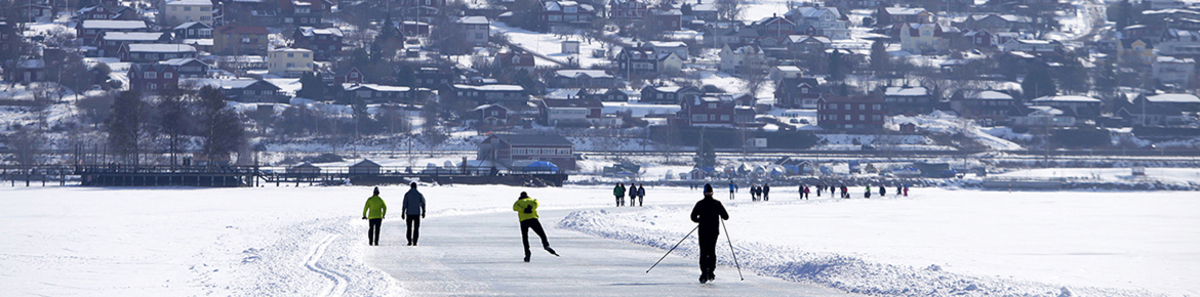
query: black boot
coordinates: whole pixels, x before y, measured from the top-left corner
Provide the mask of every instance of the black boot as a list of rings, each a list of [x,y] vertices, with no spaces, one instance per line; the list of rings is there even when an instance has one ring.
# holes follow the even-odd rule
[[[553,249],[548,246],[547,246],[543,248],[551,254],[557,256],[555,257],[559,256]]]
[[[531,252],[527,250],[525,253],[524,262],[530,262],[531,254]]]

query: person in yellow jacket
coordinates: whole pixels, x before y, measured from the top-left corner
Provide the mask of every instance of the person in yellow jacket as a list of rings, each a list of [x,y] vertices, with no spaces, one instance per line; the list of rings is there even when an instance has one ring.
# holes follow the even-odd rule
[[[542,226],[538,220],[538,215],[537,211],[538,205],[538,201],[528,196],[526,192],[521,192],[518,199],[513,206],[513,210],[518,212],[522,233],[522,237],[525,253],[524,262],[530,262],[531,253],[528,238],[528,233],[531,228],[541,239],[544,249],[552,255],[559,256],[550,246]]]
[[[387,207],[383,200],[379,196],[379,191],[378,187],[374,187],[374,195],[368,198],[364,207],[362,219],[369,220],[369,229],[368,231],[369,245],[378,246],[378,243],[382,220],[386,214]]]

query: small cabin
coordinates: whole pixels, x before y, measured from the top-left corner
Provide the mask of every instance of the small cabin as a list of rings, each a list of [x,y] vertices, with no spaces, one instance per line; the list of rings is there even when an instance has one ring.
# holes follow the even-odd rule
[[[319,174],[322,169],[307,162],[304,163],[287,169],[287,173],[292,174]]]
[[[578,54],[580,51],[580,41],[565,41],[561,43],[561,50],[562,54]]]
[[[357,174],[378,175],[380,172],[381,165],[367,159],[366,159],[356,164],[352,165],[349,169],[349,174]]]

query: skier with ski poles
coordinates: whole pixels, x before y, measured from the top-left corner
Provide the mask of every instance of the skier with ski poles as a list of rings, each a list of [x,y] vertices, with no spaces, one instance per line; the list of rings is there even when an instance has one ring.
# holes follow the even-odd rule
[[[720,233],[720,220],[728,220],[729,216],[722,203],[712,198],[713,190],[710,184],[705,184],[704,198],[696,203],[690,215],[692,221],[698,223],[699,248],[700,252],[699,264],[701,269],[701,274],[698,280],[702,283],[706,283],[715,279],[716,258],[715,251],[715,246]]]
[[[369,197],[364,207],[362,219],[369,221],[369,228],[368,233],[369,245],[374,246],[378,246],[378,243],[382,220],[386,213],[387,208],[385,203],[379,196],[379,191],[378,186],[374,188],[373,196]]]
[[[552,255],[559,256],[550,246],[543,228],[538,220],[538,216],[537,209],[539,204],[537,200],[528,196],[526,192],[521,192],[518,199],[513,206],[513,210],[518,212],[520,222],[522,238],[525,253],[524,262],[529,262],[531,254],[528,237],[529,230],[532,229],[540,238],[544,249]]]
[[[416,246],[418,241],[420,224],[421,219],[425,217],[426,206],[424,197],[421,193],[417,191],[417,184],[413,181],[410,185],[410,189],[405,195],[402,205],[401,217],[406,221],[406,238],[408,242],[407,246]]]

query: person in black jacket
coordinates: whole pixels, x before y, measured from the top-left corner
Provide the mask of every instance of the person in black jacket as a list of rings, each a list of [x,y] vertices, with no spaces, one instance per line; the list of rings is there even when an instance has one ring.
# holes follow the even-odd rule
[[[721,203],[713,198],[713,190],[710,184],[705,184],[704,198],[696,203],[690,216],[691,220],[699,224],[698,228],[699,246],[700,254],[699,263],[701,270],[700,282],[705,283],[714,279],[715,277],[714,271],[716,267],[716,263],[715,246],[719,235],[720,225],[720,220],[726,220],[730,217]]]
[[[769,193],[770,189],[769,184],[764,184],[761,189],[762,193],[762,200],[765,201],[769,201]]]

